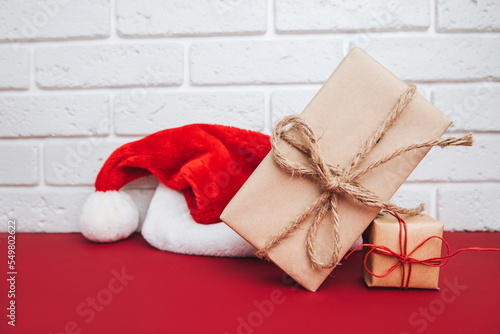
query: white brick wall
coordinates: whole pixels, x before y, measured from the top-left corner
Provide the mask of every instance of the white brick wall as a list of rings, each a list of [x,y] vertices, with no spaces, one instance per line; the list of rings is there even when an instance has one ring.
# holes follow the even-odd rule
[[[319,90],[319,86],[318,89],[302,90],[297,90],[275,91],[272,93],[271,100],[271,119],[273,126],[277,122],[284,116],[294,114],[299,114],[307,105],[317,92]]]
[[[374,37],[367,40],[353,42],[351,46],[361,46],[374,57],[389,68],[401,79],[416,82],[469,81],[490,80],[500,80],[500,74],[499,58],[500,52],[500,36],[474,36],[465,34],[460,36],[454,35],[412,36],[406,37]]]
[[[0,46],[0,90],[11,90],[9,89],[23,90],[29,88],[30,73],[29,56],[30,58],[29,50],[24,48],[3,46]]]
[[[203,42],[193,43],[190,49],[190,82],[194,85],[260,84],[315,83],[325,81],[334,69],[333,64],[337,64],[343,57],[343,42],[339,39],[324,39],[320,40],[293,40],[259,41]]]
[[[114,115],[115,133],[123,135],[145,135],[168,128],[177,127],[194,123],[208,123],[242,127],[257,131],[263,131],[265,118],[264,92],[215,92],[189,92],[175,93],[153,92],[136,99],[130,94],[119,94],[114,101]]]
[[[159,44],[149,44],[100,45],[40,47],[35,50],[35,71],[37,84],[42,88],[57,88],[61,89],[74,88],[128,87],[133,86],[157,86],[180,85],[183,80],[183,46],[177,43]]]
[[[441,184],[438,189],[438,196],[437,201],[438,205],[439,219],[447,223],[447,229],[452,230],[466,230],[470,231],[481,230],[500,230],[500,222],[498,218],[498,204],[500,201],[500,190],[497,184],[484,184],[480,183],[476,184],[459,184],[455,185]]]
[[[39,149],[38,145],[28,145],[16,143],[9,144],[3,142],[0,146],[0,164],[2,167],[0,170],[0,185],[27,185],[32,186],[37,185],[39,181],[38,168],[38,155]]]
[[[496,181],[500,181],[500,144],[500,136],[480,133],[475,133],[473,148],[465,147],[446,148],[444,149],[436,148],[431,151],[425,159],[415,170],[409,178],[410,181]]]
[[[126,37],[155,36],[163,37],[176,36],[260,34],[265,33],[266,27],[267,0],[237,1],[201,0],[166,0],[162,1],[152,0],[143,1],[127,0],[117,0],[117,30],[120,35]]]
[[[0,214],[0,219],[6,221],[11,218],[16,218],[18,223],[16,230],[19,232],[73,232],[78,231],[78,217],[82,206],[85,200],[92,191],[90,188],[86,190],[65,189],[65,191],[61,191],[54,189],[43,191],[28,191],[22,190],[9,193],[5,192],[0,193],[0,207],[4,208]],[[150,201],[154,193],[153,189],[128,189],[127,191],[133,198],[139,209],[141,222],[143,222]]]
[[[44,40],[64,40],[68,38],[101,38],[109,36],[110,28],[110,8],[107,0],[72,1],[62,0],[29,1],[7,0],[3,0],[0,4],[0,41],[9,41]]]
[[[0,132],[1,137],[43,137],[109,135],[109,96],[104,94],[56,95],[42,94],[44,95],[0,95],[0,113],[2,117],[2,125]]]
[[[437,22],[436,24],[438,31],[447,32],[463,32],[467,31],[471,32],[480,31],[500,31],[500,2],[496,0],[483,0],[479,1],[459,0],[437,0]]]
[[[96,176],[100,168],[109,155],[124,142],[112,142],[104,141],[100,138],[85,138],[80,140],[64,143],[56,143],[58,144],[47,143],[44,148],[44,174],[45,182],[49,185],[93,185]]]
[[[25,1],[5,0],[0,3],[0,222],[17,217],[21,232],[77,232],[77,218],[84,199],[91,191],[98,170],[115,147],[159,130],[197,122],[226,124],[269,133],[273,122],[283,115],[301,111],[350,48],[360,45],[402,79],[417,83],[420,92],[456,121],[448,133],[456,136],[474,130],[476,145],[471,148],[434,149],[395,196],[395,203],[411,206],[424,201],[428,213],[442,220],[450,230],[500,230],[500,87],[500,3],[495,0],[357,0],[345,1],[253,0],[145,0],[100,0],[78,1],[57,0]],[[140,206],[143,218],[157,182],[150,177],[133,182],[126,187]],[[0,231],[6,231],[6,224],[0,223]]]
[[[469,84],[460,86],[456,85],[436,87],[433,91],[432,102],[439,108],[447,113],[449,117],[453,119],[454,122],[450,128],[451,131],[500,131],[500,119],[499,115],[500,105],[500,85],[491,83],[483,83],[479,84]]]
[[[276,0],[276,14],[275,19],[277,31],[281,33],[300,32],[335,32],[372,30],[377,31],[397,31],[426,30],[430,25],[431,20],[430,13],[430,2],[426,0],[400,1],[382,0],[347,1],[301,0]]]

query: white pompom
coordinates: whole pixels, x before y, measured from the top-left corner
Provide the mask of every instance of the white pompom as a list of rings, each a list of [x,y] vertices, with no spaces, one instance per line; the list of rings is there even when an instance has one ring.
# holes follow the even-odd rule
[[[82,234],[87,238],[94,241],[105,242],[115,241],[126,238],[132,234],[137,229],[139,222],[139,215],[137,207],[131,197],[126,193],[122,191],[109,191],[105,192],[96,192],[89,196],[83,207],[80,219],[80,229]]]

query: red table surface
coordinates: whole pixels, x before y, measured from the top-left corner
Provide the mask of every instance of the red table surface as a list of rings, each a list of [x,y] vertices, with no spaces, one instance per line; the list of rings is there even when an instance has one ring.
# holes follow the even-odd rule
[[[1,290],[2,315],[0,333],[283,333],[500,333],[500,252],[471,252],[459,254],[440,270],[440,291],[367,288],[362,280],[360,251],[345,260],[314,294],[297,286],[272,264],[258,259],[220,258],[182,255],[159,251],[149,246],[139,233],[120,243],[98,244],[88,241],[79,234],[16,234],[16,274],[15,289],[16,315],[15,328],[7,324],[8,290],[7,279],[7,234],[0,235],[0,247],[5,262]],[[458,233],[444,233],[453,249],[472,246],[500,248],[500,233]]]

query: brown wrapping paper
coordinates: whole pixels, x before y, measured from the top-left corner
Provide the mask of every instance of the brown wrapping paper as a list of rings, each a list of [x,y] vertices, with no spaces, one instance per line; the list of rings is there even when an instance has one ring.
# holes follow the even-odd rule
[[[376,218],[363,235],[365,243],[386,247],[399,254],[400,252],[400,226],[397,218],[387,213],[383,213]],[[442,237],[444,227],[443,223],[427,215],[422,214],[413,216],[400,216],[406,222],[407,230],[407,249],[409,254],[412,251],[422,242],[432,236],[437,236]],[[410,278],[408,287],[412,288],[433,289],[438,289],[439,267],[433,267],[422,264],[416,263],[412,265]],[[402,266],[399,266],[387,276],[382,278],[373,276],[367,271],[363,264],[363,277],[366,283],[370,287],[401,287],[402,281],[406,282],[408,272],[408,264],[405,264],[404,277]],[[393,266],[398,263],[397,259],[391,256],[378,254],[372,252],[367,259],[367,268],[377,275],[384,275]],[[417,260],[424,260],[441,256],[441,252],[442,240],[434,238],[427,242],[410,256]]]
[[[400,96],[409,87],[358,47],[348,54],[301,114],[320,138],[319,145],[323,155],[331,162],[343,167],[349,165],[369,137],[376,131]],[[270,236],[278,232],[320,196],[320,188],[312,181],[305,178],[292,177],[279,169],[272,160],[271,152],[262,162],[224,210],[221,219],[256,248],[262,248]],[[440,137],[451,124],[451,120],[417,93],[413,100],[364,161],[362,166],[373,162],[398,148],[413,143],[418,143]],[[305,238],[312,219],[308,219],[297,231],[270,250],[267,257],[286,272],[305,288],[314,292],[330,273],[332,269],[313,269],[306,253]],[[421,149],[401,155],[360,178],[358,182],[385,200],[389,200],[429,150]],[[340,256],[344,255],[380,211],[375,208],[369,208],[354,202],[350,198],[339,196],[340,236],[341,243]],[[318,232],[318,253],[326,259],[330,256],[332,238],[327,224],[322,224]],[[302,154],[293,148],[282,146],[287,158],[304,161]]]

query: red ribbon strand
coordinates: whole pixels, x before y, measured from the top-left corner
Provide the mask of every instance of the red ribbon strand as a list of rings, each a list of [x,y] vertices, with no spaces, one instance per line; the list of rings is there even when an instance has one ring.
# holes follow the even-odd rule
[[[397,213],[386,211],[398,219],[400,228],[399,231],[399,253],[396,252],[383,245],[363,244],[354,249],[345,256],[345,260],[355,251],[363,247],[371,248],[367,252],[364,259],[364,267],[368,273],[375,277],[382,278],[391,274],[394,270],[400,266],[402,267],[402,280],[400,289],[409,289],[412,268],[412,264],[417,263],[432,267],[441,267],[447,264],[449,259],[461,252],[466,251],[500,251],[500,248],[488,248],[472,247],[459,249],[452,253],[448,242],[444,239],[438,236],[432,236],[427,238],[418,245],[410,252],[408,252],[407,245],[407,224]],[[373,252],[377,254],[395,257],[399,261],[388,269],[386,273],[378,275],[368,269],[367,262],[369,255]],[[414,253],[432,239],[440,239],[446,248],[446,255],[442,256],[419,260],[412,257]],[[406,265],[408,265],[408,275],[406,275]]]

